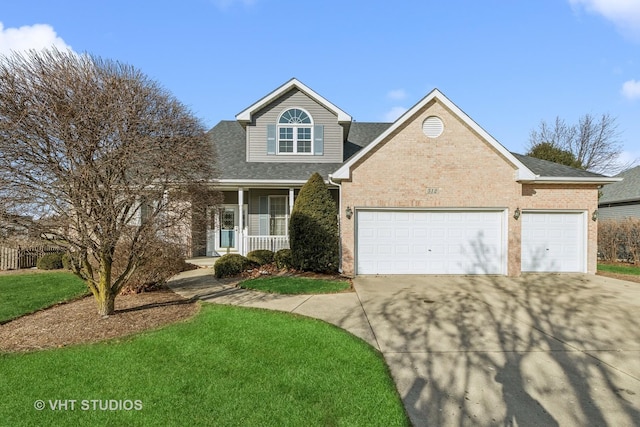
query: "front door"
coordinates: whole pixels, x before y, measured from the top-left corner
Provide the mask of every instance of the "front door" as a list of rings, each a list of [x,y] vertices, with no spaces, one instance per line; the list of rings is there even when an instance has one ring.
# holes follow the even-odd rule
[[[217,209],[211,209],[208,214],[207,237],[207,256],[214,256],[228,252],[233,252],[238,251],[239,245],[239,221],[238,214],[239,210],[237,205],[224,205]]]
[[[219,248],[225,250],[237,250],[237,241],[238,215],[237,216],[238,206],[232,207],[224,207],[219,210],[219,223],[220,225],[218,233],[218,241],[217,243]]]

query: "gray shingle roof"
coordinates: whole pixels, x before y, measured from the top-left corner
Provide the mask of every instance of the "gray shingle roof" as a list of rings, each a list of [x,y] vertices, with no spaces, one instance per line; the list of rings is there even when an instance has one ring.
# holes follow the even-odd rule
[[[535,174],[544,177],[560,177],[583,178],[602,178],[605,176],[587,171],[570,167],[545,160],[540,159],[511,152],[514,156]]]
[[[213,128],[208,133],[216,149],[218,162],[218,169],[221,179],[264,180],[307,180],[314,172],[318,172],[326,179],[328,175],[339,167],[340,163],[282,163],[260,162],[247,162],[245,150],[246,140],[246,133],[242,126],[236,121],[222,121]]]
[[[218,163],[218,169],[221,179],[256,180],[300,180],[305,181],[315,172],[320,173],[325,179],[340,167],[343,163],[291,163],[247,162],[245,153],[246,133],[243,127],[236,121],[221,121],[208,132],[209,136],[217,151]],[[392,123],[354,122],[350,125],[348,138],[344,145],[344,162],[390,127]],[[511,153],[535,174],[546,177],[600,178],[604,176],[598,174],[515,153]],[[640,199],[640,169],[636,168],[636,185],[631,187],[637,190],[635,194]],[[605,187],[609,189],[620,184],[613,184]],[[624,194],[631,190],[624,189]]]
[[[392,123],[360,122],[353,122],[350,127],[348,138],[344,146],[344,160],[346,161],[361,149],[373,141],[377,137],[390,127]]]
[[[607,185],[602,188],[602,195],[598,203],[603,204],[640,200],[640,166],[634,167],[615,176],[618,177],[623,177],[622,181]]]
[[[218,163],[218,170],[222,179],[266,180],[271,179],[276,180],[307,180],[314,172],[318,172],[326,179],[328,175],[338,169],[343,163],[283,163],[261,162],[247,162],[245,153],[246,133],[243,127],[236,121],[221,121],[208,132],[209,136],[217,151]],[[349,135],[344,147],[344,160],[346,160],[362,148],[371,142],[381,133],[389,127],[391,123],[365,123],[353,122],[350,127]]]

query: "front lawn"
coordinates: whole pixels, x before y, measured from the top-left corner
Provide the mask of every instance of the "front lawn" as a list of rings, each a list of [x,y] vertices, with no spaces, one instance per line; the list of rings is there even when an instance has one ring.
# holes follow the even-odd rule
[[[48,272],[48,273],[14,274],[0,274],[0,323],[22,316],[67,300],[81,296],[87,293],[87,285],[80,279],[69,272]]]
[[[350,283],[345,280],[329,280],[292,276],[274,276],[270,277],[263,277],[247,280],[239,284],[241,288],[257,290],[265,292],[283,294],[316,294],[340,292],[350,288]]]
[[[600,264],[600,262],[597,266],[598,271],[602,271],[612,273],[627,275],[640,276],[640,267],[632,265],[626,264],[628,265],[614,264]]]
[[[25,354],[0,354],[0,413],[6,425],[236,425],[269,426],[295,425],[316,426],[341,425],[366,426],[409,426],[400,398],[381,355],[363,341],[333,326],[320,321],[284,313],[219,305],[204,305],[199,314],[188,321],[121,340]]]

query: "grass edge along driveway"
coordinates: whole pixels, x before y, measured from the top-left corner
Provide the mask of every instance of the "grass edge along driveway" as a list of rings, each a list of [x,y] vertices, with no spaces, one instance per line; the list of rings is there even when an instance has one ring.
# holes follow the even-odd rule
[[[263,292],[291,295],[300,294],[321,294],[342,292],[350,289],[351,283],[347,280],[331,280],[294,276],[266,276],[245,280],[239,283],[240,288],[255,290]]]
[[[400,397],[381,354],[357,337],[324,322],[295,315],[258,309],[206,304],[198,315],[189,320],[124,339],[26,354],[0,354],[0,368],[3,380],[0,384],[0,394],[8,398],[0,400],[0,414],[8,425],[84,425],[89,424],[132,425],[184,425],[186,419],[192,425],[330,425],[405,426],[409,425]],[[68,402],[63,410],[51,408],[59,401]],[[116,410],[102,410],[99,406],[108,407],[109,400]],[[76,401],[72,411],[69,404],[72,399]],[[34,409],[43,402],[44,410]]]

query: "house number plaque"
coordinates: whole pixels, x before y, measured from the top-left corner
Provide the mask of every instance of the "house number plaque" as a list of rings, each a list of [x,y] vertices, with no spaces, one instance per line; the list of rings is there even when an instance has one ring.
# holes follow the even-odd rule
[[[426,192],[429,196],[430,195],[438,194],[439,190],[439,188],[433,187],[429,187]]]

